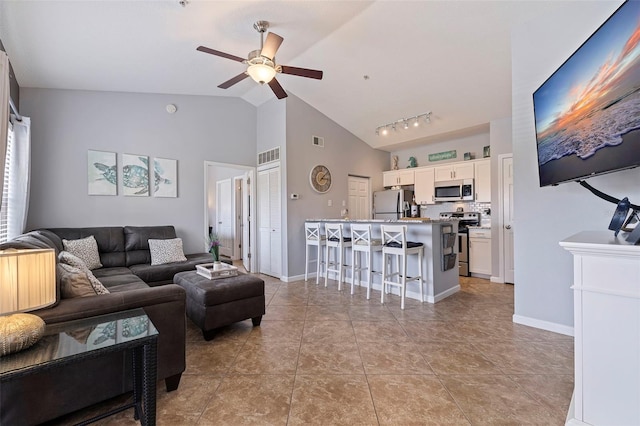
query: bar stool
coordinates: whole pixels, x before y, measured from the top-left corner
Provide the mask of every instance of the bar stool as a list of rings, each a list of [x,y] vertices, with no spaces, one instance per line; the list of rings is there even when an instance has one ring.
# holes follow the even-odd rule
[[[384,303],[384,295],[389,286],[395,286],[400,288],[401,298],[401,309],[404,309],[404,305],[406,292],[406,283],[412,281],[418,281],[420,289],[420,301],[424,302],[423,291],[423,264],[424,248],[423,243],[413,242],[406,240],[406,225],[381,225],[383,262],[382,265],[382,280],[381,303]],[[407,277],[407,255],[418,254],[418,277]],[[388,271],[387,262],[387,256],[395,256],[396,262],[396,272]],[[397,282],[391,279],[397,276]]]
[[[361,271],[367,270],[367,299],[370,299],[370,294],[373,274],[380,274],[380,272],[373,271],[373,252],[378,252],[382,251],[382,244],[381,240],[372,239],[372,228],[370,224],[351,224],[352,249],[351,264],[351,294],[354,295],[354,286],[356,279],[356,272],[358,277],[358,285],[361,285]],[[362,256],[364,253],[367,260],[366,267],[362,267]]]
[[[308,270],[310,262],[316,262],[316,284],[318,284],[320,275],[322,261],[321,260],[323,248],[326,242],[326,237],[321,234],[321,223],[315,222],[310,223],[306,222],[305,225],[305,238],[306,242],[305,259],[305,281],[308,281]],[[310,260],[309,256],[311,247],[317,247],[317,255],[316,260]]]
[[[325,273],[325,288],[328,284],[328,277],[330,272],[337,274],[338,280],[338,290],[340,290],[343,279],[343,270],[348,266],[344,264],[345,250],[348,247],[352,247],[352,242],[351,238],[343,236],[343,224],[325,223],[326,243],[326,247],[325,262],[326,266]],[[333,249],[333,261],[331,261],[330,254],[330,249]]]

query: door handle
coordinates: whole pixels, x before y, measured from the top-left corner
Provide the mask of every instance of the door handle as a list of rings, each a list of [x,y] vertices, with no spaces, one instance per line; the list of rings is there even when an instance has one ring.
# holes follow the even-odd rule
[[[508,230],[511,229],[511,225],[507,225],[504,227]]]

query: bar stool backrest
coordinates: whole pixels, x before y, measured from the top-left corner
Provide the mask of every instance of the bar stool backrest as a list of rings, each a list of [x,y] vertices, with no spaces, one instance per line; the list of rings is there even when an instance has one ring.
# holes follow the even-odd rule
[[[372,240],[371,236],[372,234],[372,230],[371,225],[359,224],[351,224],[351,234],[352,242],[354,246],[368,246],[372,245]]]
[[[324,236],[321,236],[320,229],[321,231],[321,224],[317,222],[305,222],[305,237],[307,241],[318,241],[324,238]]]
[[[406,225],[381,225],[382,243],[385,248],[394,248],[402,250],[405,250],[407,246],[406,241]]]
[[[327,242],[339,243],[343,243],[343,227],[342,223],[336,224],[325,223],[325,230]]]

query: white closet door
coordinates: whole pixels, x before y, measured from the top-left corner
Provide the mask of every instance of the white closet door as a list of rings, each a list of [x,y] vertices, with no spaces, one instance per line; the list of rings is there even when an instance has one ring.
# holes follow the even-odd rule
[[[217,212],[217,232],[220,239],[220,254],[231,257],[233,253],[234,230],[233,209],[234,202],[232,190],[232,184],[231,179],[225,179],[216,183],[217,204],[216,208]]]
[[[281,221],[281,199],[280,168],[276,167],[258,172],[258,220],[260,241],[259,266],[261,273],[279,278],[282,272]]]
[[[348,189],[349,209],[348,214],[349,218],[354,220],[363,219],[371,219],[371,211],[370,207],[371,203],[371,197],[369,187],[369,179],[360,177],[350,176],[348,178]]]

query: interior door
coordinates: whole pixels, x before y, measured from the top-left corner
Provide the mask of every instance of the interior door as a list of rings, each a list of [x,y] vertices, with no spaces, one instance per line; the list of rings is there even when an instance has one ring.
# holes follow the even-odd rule
[[[501,162],[502,176],[501,188],[503,204],[503,242],[504,264],[504,280],[508,283],[514,283],[514,262],[513,227],[514,223],[513,192],[513,157],[504,157]]]
[[[348,214],[349,218],[354,220],[367,219],[371,219],[371,204],[370,185],[369,178],[352,176],[348,176]]]
[[[233,199],[232,182],[230,178],[216,182],[216,231],[220,240],[220,255],[231,257],[233,254],[234,229],[233,210]]]
[[[280,176],[280,167],[258,171],[258,215],[259,237],[259,272],[268,275],[279,278],[282,272],[281,219],[281,199]]]
[[[253,176],[253,171],[245,173],[242,180],[242,221],[243,225],[242,230],[242,259],[243,265],[247,272],[251,272],[251,225],[250,227],[252,219],[250,215],[251,202],[250,183]]]

